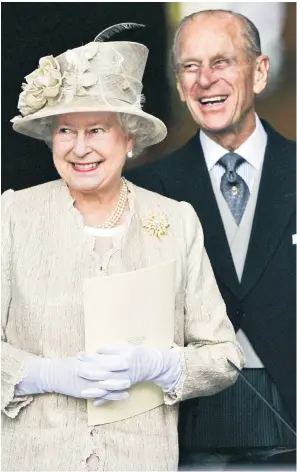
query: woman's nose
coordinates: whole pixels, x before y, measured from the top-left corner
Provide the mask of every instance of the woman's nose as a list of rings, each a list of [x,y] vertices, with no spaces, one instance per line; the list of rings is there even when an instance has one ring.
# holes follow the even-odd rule
[[[88,145],[87,140],[87,136],[84,134],[86,133],[77,133],[74,144],[73,149],[74,154],[78,157],[83,157],[90,152],[90,148]]]

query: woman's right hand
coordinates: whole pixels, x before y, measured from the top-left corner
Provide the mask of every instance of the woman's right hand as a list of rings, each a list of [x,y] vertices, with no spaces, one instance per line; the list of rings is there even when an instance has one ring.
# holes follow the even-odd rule
[[[15,392],[16,396],[45,393],[57,393],[77,398],[88,399],[82,395],[82,391],[91,388],[99,388],[94,399],[95,405],[99,405],[111,400],[117,401],[127,399],[130,395],[124,390],[113,389],[113,391],[100,388],[100,381],[109,379],[113,378],[113,371],[117,371],[117,375],[122,375],[118,370],[123,370],[123,376],[125,376],[124,372],[126,368],[125,364],[119,367],[117,359],[117,366],[113,366],[113,359],[110,359],[109,371],[105,370],[100,371],[100,380],[98,378],[98,365],[96,365],[96,380],[85,379],[79,376],[82,361],[76,358],[57,358],[53,359],[49,358],[32,357],[29,362],[27,368],[27,375],[16,387]],[[95,364],[90,362],[89,368],[92,370]]]

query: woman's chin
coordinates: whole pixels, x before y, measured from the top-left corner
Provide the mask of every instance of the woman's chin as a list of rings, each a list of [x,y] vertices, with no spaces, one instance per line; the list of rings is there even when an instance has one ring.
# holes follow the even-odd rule
[[[100,179],[100,180],[96,179],[96,181],[77,181],[77,179],[70,179],[67,183],[70,189],[80,192],[84,193],[88,193],[100,189],[104,181],[104,179]]]

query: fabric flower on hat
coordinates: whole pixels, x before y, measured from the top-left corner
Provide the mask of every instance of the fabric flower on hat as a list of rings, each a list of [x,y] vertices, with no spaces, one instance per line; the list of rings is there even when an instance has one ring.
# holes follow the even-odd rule
[[[47,56],[40,59],[38,68],[32,73],[25,77],[26,81],[22,86],[23,91],[20,95],[18,105],[19,110],[23,116],[33,113],[40,109],[49,101],[58,97],[61,91],[62,77],[60,70],[60,66],[57,60],[52,56]]]
[[[86,88],[93,86],[97,83],[98,77],[93,73],[89,71],[90,67],[90,61],[96,54],[98,50],[98,44],[94,43],[90,43],[79,51],[67,50],[66,55],[67,67],[63,75],[63,93],[65,97],[65,103],[70,103],[75,95],[82,96],[87,94]]]

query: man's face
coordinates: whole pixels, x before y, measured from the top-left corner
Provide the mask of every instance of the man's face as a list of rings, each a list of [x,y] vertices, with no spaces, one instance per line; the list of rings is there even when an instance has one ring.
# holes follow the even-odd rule
[[[259,85],[259,75],[256,71],[257,67],[257,58],[250,59],[246,52],[246,44],[242,34],[242,25],[238,20],[229,16],[211,15],[201,15],[189,21],[182,29],[180,33],[177,48],[178,69],[177,78],[177,85],[181,100],[186,103],[193,118],[207,133],[219,133],[233,129],[247,117],[254,114],[254,93],[258,93],[264,89],[267,82]]]

